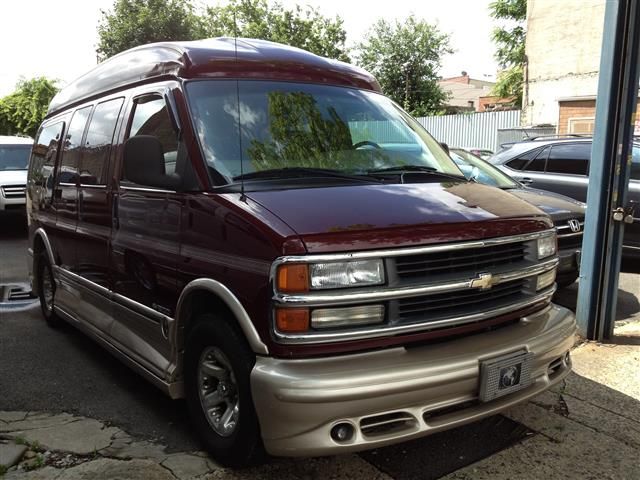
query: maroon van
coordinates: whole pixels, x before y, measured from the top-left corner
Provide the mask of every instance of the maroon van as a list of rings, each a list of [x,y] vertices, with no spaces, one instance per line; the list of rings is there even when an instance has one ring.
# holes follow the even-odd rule
[[[186,399],[196,430],[219,461],[231,465],[247,464],[263,452],[288,456],[327,455],[379,447],[454,427],[496,413],[543,391],[568,375],[576,325],[572,313],[551,303],[558,261],[555,231],[549,218],[535,207],[503,191],[468,181],[431,135],[382,93],[376,80],[362,69],[285,46],[258,40],[221,38],[194,42],[152,44],[133,49],[109,59],[62,90],[52,102],[34,144],[27,183],[33,287],[51,327],[65,320],[83,331],[170,396]]]

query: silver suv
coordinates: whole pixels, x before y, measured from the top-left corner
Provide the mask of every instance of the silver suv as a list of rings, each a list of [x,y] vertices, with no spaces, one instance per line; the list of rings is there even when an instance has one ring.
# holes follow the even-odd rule
[[[586,202],[588,182],[588,171],[592,141],[592,138],[569,137],[567,138],[540,138],[504,145],[502,150],[489,159],[489,161],[520,182],[535,188],[557,192],[581,201]],[[636,204],[633,224],[625,226],[623,253],[624,257],[640,257],[640,143],[635,143],[632,152],[631,179],[629,185],[629,199]]]
[[[26,200],[25,194],[27,175],[27,171],[33,140],[27,137],[0,136],[0,213],[12,211],[24,212]]]

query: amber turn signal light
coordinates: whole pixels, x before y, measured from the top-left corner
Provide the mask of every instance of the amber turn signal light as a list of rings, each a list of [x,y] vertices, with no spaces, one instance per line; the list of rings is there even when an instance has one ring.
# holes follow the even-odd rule
[[[277,290],[280,292],[290,293],[307,292],[309,289],[309,274],[308,265],[304,264],[286,264],[281,266],[278,268],[277,281]]]
[[[291,333],[296,332],[304,332],[309,330],[310,321],[309,310],[305,308],[284,308],[282,309],[276,309],[276,325],[278,330],[282,332],[287,332]]]

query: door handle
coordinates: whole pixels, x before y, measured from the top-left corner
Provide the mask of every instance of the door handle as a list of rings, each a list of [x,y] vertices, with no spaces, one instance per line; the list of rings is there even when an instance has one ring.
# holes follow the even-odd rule
[[[533,183],[533,179],[529,177],[524,177],[520,179],[520,181],[522,184],[529,185]]]

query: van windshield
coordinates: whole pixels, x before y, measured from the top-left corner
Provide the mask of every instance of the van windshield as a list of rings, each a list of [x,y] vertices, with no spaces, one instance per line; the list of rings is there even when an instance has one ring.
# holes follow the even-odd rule
[[[31,145],[0,145],[0,171],[15,170],[27,170],[28,166]]]
[[[388,98],[373,92],[344,87],[284,82],[217,80],[192,81],[187,84],[187,94],[195,125],[207,163],[229,183],[250,177],[256,172],[314,169],[325,169],[351,175],[363,175],[387,169],[413,167],[432,172],[464,178],[458,168],[441,147],[421,126]]]

